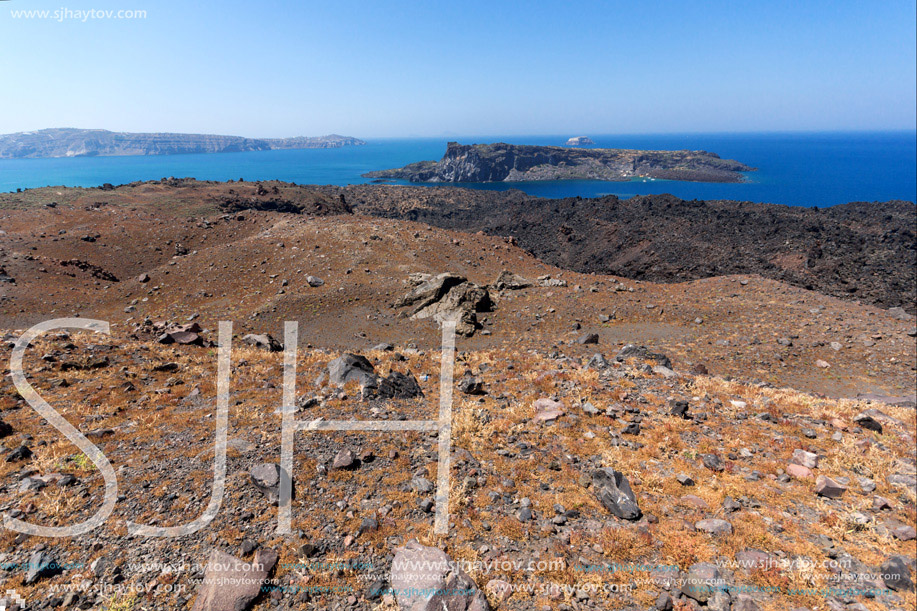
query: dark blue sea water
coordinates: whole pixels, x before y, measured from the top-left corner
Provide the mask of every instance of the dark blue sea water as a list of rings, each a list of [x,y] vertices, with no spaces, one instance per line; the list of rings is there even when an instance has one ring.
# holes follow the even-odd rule
[[[468,184],[463,186],[501,190],[517,188],[536,196],[555,197],[670,193],[685,199],[727,199],[811,206],[828,206],[853,201],[917,200],[917,132],[874,132],[866,133],[721,134],[591,136],[598,147],[648,149],[704,149],[758,168],[742,184],[714,184],[673,181],[606,182],[600,181],[561,181],[526,183]],[[414,161],[442,158],[448,139],[371,139],[366,146],[344,148],[194,155],[0,160],[0,192],[51,185],[96,186],[107,182],[116,184],[174,176],[214,180],[238,179],[257,180],[279,179],[304,184],[354,184],[368,182],[359,175],[370,170],[398,167]],[[463,143],[504,141],[517,144],[562,145],[568,136],[507,137],[489,136],[454,138]]]

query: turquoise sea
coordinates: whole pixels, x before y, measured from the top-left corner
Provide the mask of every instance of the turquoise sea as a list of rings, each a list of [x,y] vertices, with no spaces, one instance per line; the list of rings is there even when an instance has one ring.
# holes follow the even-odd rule
[[[649,149],[704,149],[758,168],[757,172],[748,173],[748,181],[740,184],[714,184],[673,181],[635,181],[623,183],[596,181],[559,181],[526,183],[468,184],[462,186],[501,190],[516,188],[535,196],[556,197],[671,193],[685,199],[727,199],[809,206],[827,206],[854,201],[917,200],[917,133],[910,132],[640,135],[591,136],[598,147]],[[495,136],[367,140],[366,146],[344,148],[162,156],[0,160],[0,192],[51,185],[96,186],[106,183],[118,184],[173,176],[215,180],[239,179],[254,180],[278,179],[303,184],[354,184],[368,182],[359,175],[370,170],[398,167],[414,161],[442,158],[448,140],[471,143],[504,141],[517,144],[562,145],[570,135],[558,136]]]

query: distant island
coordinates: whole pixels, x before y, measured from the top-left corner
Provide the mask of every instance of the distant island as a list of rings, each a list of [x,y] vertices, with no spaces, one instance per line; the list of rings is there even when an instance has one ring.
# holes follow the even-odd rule
[[[96,129],[60,128],[0,135],[0,159],[102,156],[165,155],[196,153],[219,153],[287,149],[333,148],[366,144],[363,140],[334,134],[317,137],[299,137],[276,139],[254,139],[235,136],[169,133],[138,133],[118,132]]]
[[[596,143],[591,139],[584,136],[578,137],[572,137],[567,140],[566,146],[592,146]]]
[[[503,143],[464,145],[451,141],[441,161],[421,161],[396,169],[368,172],[362,177],[378,179],[399,179],[417,183],[430,182],[501,182],[585,179],[612,181],[626,181],[643,178],[706,182],[743,182],[745,177],[740,173],[756,169],[736,161],[720,158],[717,154],[705,151],[653,151],[622,149],[575,149],[553,146],[514,145]]]

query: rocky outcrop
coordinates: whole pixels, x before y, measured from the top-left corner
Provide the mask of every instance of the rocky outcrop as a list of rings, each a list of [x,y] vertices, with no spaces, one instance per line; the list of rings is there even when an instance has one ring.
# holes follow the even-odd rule
[[[280,139],[256,139],[233,136],[200,134],[112,132],[105,130],[63,128],[0,135],[0,158],[28,158],[98,156],[160,155],[194,153],[214,153],[285,149],[330,148],[366,144],[361,140],[334,134],[320,137],[300,137]]]
[[[479,326],[476,313],[490,311],[493,306],[488,289],[469,282],[463,277],[449,272],[434,276],[423,274],[412,275],[411,279],[416,285],[411,291],[394,304],[396,308],[409,306],[413,308],[410,315],[411,320],[431,318],[440,323],[446,320],[453,320],[457,322],[456,331],[460,336],[472,336]]]
[[[424,161],[411,164],[399,169],[369,172],[363,177],[402,179],[414,182],[483,182],[585,179],[613,181],[625,181],[640,178],[648,178],[708,182],[740,182],[744,179],[741,173],[755,169],[736,161],[721,159],[717,154],[704,151],[648,151],[624,149],[575,149],[547,146],[515,145],[503,143],[467,145],[450,142],[442,159],[438,162]]]

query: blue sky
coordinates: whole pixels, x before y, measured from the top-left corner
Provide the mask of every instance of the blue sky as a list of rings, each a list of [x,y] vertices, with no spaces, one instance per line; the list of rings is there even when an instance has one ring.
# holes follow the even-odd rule
[[[126,131],[204,132],[267,137],[339,133],[361,137],[767,131],[914,129],[917,102],[914,1],[699,2],[479,1],[445,2],[326,1],[199,2],[155,0],[10,0],[0,2],[0,81],[0,133],[63,126],[103,128]],[[144,19],[12,18],[11,10],[146,10]]]

